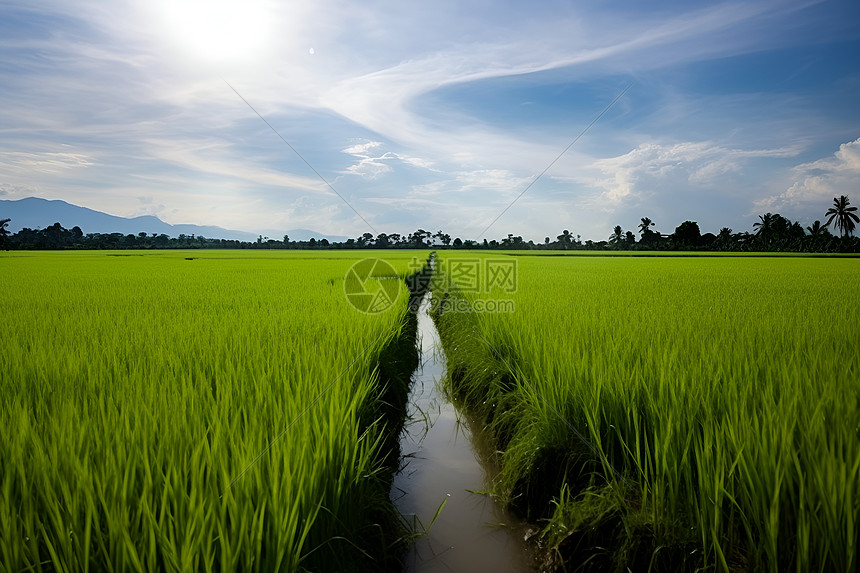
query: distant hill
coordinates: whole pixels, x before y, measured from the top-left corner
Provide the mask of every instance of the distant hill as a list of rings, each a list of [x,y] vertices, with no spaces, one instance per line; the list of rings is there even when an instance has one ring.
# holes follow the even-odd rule
[[[18,200],[0,200],[0,218],[11,218],[8,229],[13,234],[23,228],[42,229],[58,222],[64,227],[70,229],[77,225],[85,233],[108,233],[137,234],[141,232],[160,234],[177,237],[181,234],[246,241],[255,241],[259,234],[245,231],[225,229],[217,226],[205,226],[190,224],[171,225],[162,221],[156,216],[150,215],[128,218],[116,216],[71,204],[61,200],[48,200],[40,198],[31,197]],[[260,234],[280,241],[285,233],[293,240],[307,240],[312,237],[320,239],[325,237],[332,241],[343,241],[346,237],[332,236],[305,229],[295,229],[280,232],[267,231]]]

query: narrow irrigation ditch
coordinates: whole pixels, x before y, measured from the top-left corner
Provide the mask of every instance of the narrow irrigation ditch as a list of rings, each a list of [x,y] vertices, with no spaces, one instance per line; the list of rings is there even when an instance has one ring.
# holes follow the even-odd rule
[[[440,386],[446,371],[446,358],[429,310],[431,301],[429,288],[413,291],[412,309],[416,318],[417,339],[420,362],[413,374],[406,423],[400,436],[399,451],[401,455],[400,469],[394,477],[391,498],[417,536],[403,557],[405,570],[411,572],[523,573],[535,570],[525,540],[525,527],[491,497],[483,493],[496,470],[492,452],[478,422],[453,404]],[[432,258],[428,270],[432,274]]]

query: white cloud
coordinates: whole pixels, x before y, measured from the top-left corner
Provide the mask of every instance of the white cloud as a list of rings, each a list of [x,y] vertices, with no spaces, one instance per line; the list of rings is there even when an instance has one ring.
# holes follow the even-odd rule
[[[604,189],[602,196],[612,205],[645,192],[651,192],[663,185],[669,177],[679,178],[695,185],[706,185],[717,181],[726,174],[740,172],[748,160],[763,158],[782,158],[796,156],[801,149],[794,147],[749,150],[730,148],[706,142],[685,142],[668,145],[653,143],[643,144],[624,155],[596,161],[592,165],[608,177],[596,178],[591,181],[592,185]]]
[[[770,196],[756,202],[756,206],[763,210],[768,210],[796,206],[808,203],[821,203],[842,195],[849,195],[860,190],[860,138],[853,141],[841,144],[838,150],[830,157],[798,165],[791,170],[792,184],[782,193]]]
[[[378,157],[367,157],[363,158],[356,164],[347,167],[347,172],[351,174],[358,175],[364,178],[373,180],[387,173],[390,173],[394,169],[385,161],[394,157],[392,153],[386,153]]]
[[[393,154],[387,152],[377,157],[370,154],[371,150],[381,147],[383,143],[376,141],[367,142],[353,145],[342,151],[359,158],[358,162],[346,168],[347,173],[360,176],[366,179],[372,180],[392,171],[392,167],[385,161],[394,158]]]
[[[382,146],[382,142],[375,141],[365,142],[367,143],[356,144],[347,148],[342,152],[364,158],[368,157],[367,153],[370,150]]]
[[[391,163],[395,161],[417,168],[434,171],[433,162],[423,159],[389,151],[385,152],[378,156],[369,152],[383,146],[382,142],[374,141],[369,141],[364,143],[355,144],[343,150],[343,152],[358,158],[358,162],[345,168],[347,173],[360,176],[366,179],[374,180],[386,174],[391,173],[394,169]]]

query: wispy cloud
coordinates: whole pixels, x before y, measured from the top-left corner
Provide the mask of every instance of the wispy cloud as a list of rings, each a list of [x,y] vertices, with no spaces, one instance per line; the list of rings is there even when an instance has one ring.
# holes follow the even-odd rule
[[[170,164],[189,171],[194,176],[218,177],[248,184],[254,184],[313,193],[330,193],[325,185],[316,178],[298,175],[274,169],[247,157],[241,157],[229,143],[217,140],[200,138],[188,140],[146,140],[146,152],[148,156],[162,164]]]
[[[598,25],[606,16],[596,15],[592,26],[584,26],[582,20],[589,16],[576,14],[554,20],[543,20],[515,31],[501,42],[456,43],[449,48],[403,60],[395,65],[365,74],[343,78],[324,93],[319,103],[359,124],[403,144],[418,145],[440,140],[443,133],[448,146],[462,132],[470,131],[473,126],[438,128],[410,108],[410,103],[420,95],[449,85],[493,78],[532,74],[555,70],[570,78],[642,71],[707,58],[713,58],[760,48],[762,43],[771,41],[766,33],[754,34],[750,31],[763,29],[767,18],[774,18],[785,12],[798,10],[816,2],[781,4],[770,2],[739,3],[725,2],[711,7],[674,15],[663,13],[656,17],[614,17],[610,25]],[[579,67],[588,67],[587,72],[577,72]]]
[[[93,158],[85,154],[69,152],[46,152],[40,153],[10,152],[0,152],[0,176],[13,172],[27,172],[56,173],[70,169],[85,168],[93,165]]]

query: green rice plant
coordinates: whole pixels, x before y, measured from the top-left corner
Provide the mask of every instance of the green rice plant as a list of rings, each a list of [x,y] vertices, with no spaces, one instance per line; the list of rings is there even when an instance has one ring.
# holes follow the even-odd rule
[[[854,571],[858,565],[858,525],[860,499],[860,311],[852,301],[860,299],[860,262],[854,259],[722,257],[700,258],[519,257],[517,292],[465,292],[449,281],[440,281],[433,296],[465,299],[475,308],[489,298],[512,298],[516,312],[444,313],[437,319],[449,359],[452,389],[477,410],[496,439],[502,468],[493,491],[532,518],[549,520],[550,544],[564,549],[566,536],[580,534],[569,518],[579,502],[594,505],[594,491],[624,496],[626,510],[607,519],[603,532],[614,549],[614,566],[732,570]],[[453,257],[505,257],[498,254],[457,253]]]
[[[374,315],[358,313],[344,297],[343,276],[364,253],[148,252],[9,253],[0,262],[0,315],[4,316],[0,353],[0,571],[223,571],[378,570],[395,562],[398,540],[407,534],[388,498],[391,474],[389,447],[402,422],[384,404],[398,380],[392,360],[409,361],[391,350],[414,347],[406,318],[408,294],[404,286],[390,311]],[[417,252],[385,256],[404,277]]]

